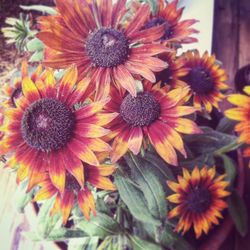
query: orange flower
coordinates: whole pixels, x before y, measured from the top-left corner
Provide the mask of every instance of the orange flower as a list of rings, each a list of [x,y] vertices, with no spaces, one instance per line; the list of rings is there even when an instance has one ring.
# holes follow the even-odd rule
[[[199,40],[191,36],[192,34],[199,33],[199,31],[190,27],[198,21],[194,19],[191,19],[180,21],[184,8],[179,8],[179,10],[177,6],[178,4],[178,0],[175,0],[168,4],[166,4],[164,0],[157,1],[158,5],[158,10],[156,14],[151,16],[150,20],[146,24],[143,28],[146,29],[159,26],[160,25],[164,25],[165,29],[164,28],[164,33],[161,37],[161,40],[168,43],[170,42],[174,44],[186,44],[196,42]]]
[[[239,142],[243,142],[250,145],[250,88],[249,86],[244,88],[245,95],[243,94],[233,94],[228,97],[228,101],[233,104],[238,106],[238,107],[226,110],[225,115],[229,118],[233,120],[239,121],[234,130],[240,134],[239,141]],[[250,157],[250,147],[244,151],[244,156],[246,157]]]
[[[196,236],[196,238],[199,238],[203,231],[206,235],[213,225],[214,224],[219,225],[218,218],[222,218],[221,211],[227,207],[227,205],[223,198],[231,194],[224,189],[230,184],[224,180],[225,174],[215,178],[216,173],[215,168],[208,169],[204,166],[200,171],[196,166],[190,175],[187,169],[183,169],[183,176],[178,176],[178,183],[171,181],[167,182],[168,186],[176,193],[167,197],[168,200],[173,203],[178,204],[175,208],[170,211],[168,215],[169,219],[175,217],[179,217],[179,221],[175,229],[178,232],[182,231],[184,235],[190,228],[193,225]]]
[[[169,92],[164,88],[160,88],[159,84],[153,85],[149,82],[145,81],[143,85],[144,90],[138,93],[137,97],[133,97],[128,93],[124,92],[120,92],[116,89],[112,87],[110,95],[112,100],[105,106],[106,112],[116,112],[120,114],[110,123],[108,127],[111,131],[109,135],[109,139],[114,138],[112,149],[111,158],[112,162],[116,162],[121,157],[130,149],[134,154],[138,154],[143,144],[143,139],[149,138],[149,140],[156,150],[159,155],[167,162],[173,165],[177,165],[177,160],[176,149],[186,158],[186,154],[180,133],[191,134],[200,133],[201,131],[193,121],[181,117],[194,113],[197,109],[187,106],[182,106],[188,92],[188,88],[181,88],[173,90]]]
[[[209,57],[208,52],[205,52],[202,57],[201,57],[197,49],[193,51],[189,51],[183,54],[183,56],[186,60],[185,66],[189,69],[189,73],[182,80],[187,83],[181,86],[189,85],[191,90],[190,95],[193,95],[193,100],[194,106],[200,109],[204,105],[207,112],[211,112],[213,106],[219,109],[218,103],[223,100],[224,96],[221,92],[221,90],[225,90],[229,88],[225,83],[227,76],[225,72],[220,65],[216,63],[216,59],[214,55],[210,56]]]
[[[68,172],[66,173],[65,188],[64,192],[61,194],[59,190],[53,184],[50,179],[49,175],[45,175],[44,180],[37,184],[41,187],[34,198],[34,201],[38,201],[45,200],[50,198],[56,194],[56,199],[53,207],[51,211],[52,215],[60,211],[62,214],[63,219],[63,223],[66,224],[67,220],[74,205],[74,201],[77,200],[78,207],[82,212],[86,219],[90,220],[90,211],[96,216],[95,202],[94,198],[91,192],[87,186],[87,183],[91,184],[97,188],[101,189],[110,190],[115,190],[115,187],[112,183],[108,177],[115,171],[115,166],[109,165],[91,166],[87,164],[84,164],[81,171],[84,172],[84,179],[85,183],[84,186],[80,186],[76,178]]]
[[[78,76],[76,67],[70,67],[66,72],[62,79],[57,83],[53,76],[53,72],[49,71],[45,71],[39,79],[34,83],[29,76],[24,77],[21,88],[23,95],[15,101],[15,107],[12,107],[5,111],[4,115],[5,117],[3,127],[4,136],[0,143],[0,154],[4,154],[8,153],[11,157],[8,162],[10,166],[18,164],[17,181],[21,181],[29,176],[29,190],[37,183],[41,181],[41,173],[48,171],[52,182],[55,187],[63,193],[65,186],[66,171],[72,174],[77,180],[81,188],[84,184],[84,175],[82,169],[82,161],[88,164],[95,165],[99,165],[99,162],[94,152],[100,152],[110,150],[110,146],[99,138],[106,135],[109,131],[101,126],[111,121],[116,115],[100,113],[107,100],[102,100],[98,102],[91,102],[83,106],[76,110],[76,104],[83,102],[88,98],[88,92],[86,90],[89,83],[89,78],[84,78],[81,82],[76,83]]]
[[[118,0],[116,4],[112,6],[112,0],[104,0],[88,2],[77,0],[73,1],[69,0],[56,0],[58,14],[54,16],[42,17],[40,20],[42,31],[36,36],[43,41],[50,51],[46,53],[45,65],[58,69],[67,67],[72,64],[76,64],[79,72],[79,78],[81,79],[89,72],[92,82],[96,87],[97,99],[104,95],[108,95],[110,82],[112,82],[129,91],[131,95],[136,96],[136,88],[134,76],[139,75],[153,82],[156,80],[153,72],[158,72],[167,67],[167,64],[154,56],[169,50],[163,45],[153,43],[163,35],[164,29],[163,25],[151,28],[145,31],[141,29],[150,15],[150,8],[147,4],[142,4],[128,24],[124,25],[122,21],[127,13],[126,5],[126,0]]]

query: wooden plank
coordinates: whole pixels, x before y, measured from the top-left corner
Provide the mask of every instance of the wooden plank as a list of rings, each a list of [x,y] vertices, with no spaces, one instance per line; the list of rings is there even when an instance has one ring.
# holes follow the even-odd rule
[[[250,4],[249,0],[240,0],[239,3],[239,68],[240,68],[248,64],[250,64]],[[248,220],[249,230],[247,235],[244,238],[240,237],[237,233],[235,248],[235,250],[248,249],[250,249],[250,217],[249,215]],[[246,165],[246,169],[245,186],[244,197],[246,202],[248,213],[250,212],[250,181],[249,183],[250,177],[250,170],[247,166],[247,162],[244,164]]]
[[[238,58],[239,52],[239,1],[235,0],[216,0],[215,3],[214,33],[213,34],[213,45],[212,50],[216,55],[219,60],[223,62],[223,66],[229,75],[229,79],[228,84],[234,89],[234,77],[239,65],[239,56]]]

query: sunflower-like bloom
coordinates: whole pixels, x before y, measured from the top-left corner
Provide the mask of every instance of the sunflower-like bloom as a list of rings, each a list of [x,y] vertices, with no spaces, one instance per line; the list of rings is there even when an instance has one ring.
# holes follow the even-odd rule
[[[183,56],[186,60],[185,66],[189,69],[189,73],[182,79],[186,84],[190,86],[191,91],[190,93],[193,97],[194,106],[200,109],[204,105],[206,111],[210,113],[213,107],[219,108],[218,103],[223,100],[225,96],[220,92],[229,88],[225,83],[227,79],[226,73],[216,61],[215,55],[209,56],[208,52],[205,52],[201,58],[200,54],[198,50],[193,51],[189,51],[183,54]]]
[[[81,187],[84,183],[84,177],[82,169],[82,161],[89,164],[98,166],[99,162],[94,152],[99,152],[110,150],[110,146],[99,138],[106,135],[109,131],[101,126],[111,121],[117,114],[109,114],[99,113],[108,100],[101,100],[97,102],[92,102],[88,99],[88,104],[83,102],[89,97],[86,91],[90,78],[85,78],[77,84],[78,75],[76,67],[72,66],[65,73],[61,80],[57,83],[53,76],[53,72],[49,71],[45,71],[41,77],[34,83],[29,76],[25,77],[22,81],[22,96],[15,101],[15,106],[5,111],[4,116],[4,122],[2,129],[4,133],[4,137],[0,143],[0,154],[6,154],[10,155],[8,165],[18,165],[17,176],[17,181],[21,181],[28,177],[29,181],[28,191],[40,180],[40,173],[48,171],[53,184],[63,193],[65,186],[66,171],[71,173],[77,180]],[[80,102],[84,104],[77,109],[75,105]]]
[[[168,50],[165,46],[152,43],[160,38],[164,32],[164,25],[155,27],[142,31],[141,29],[150,15],[150,7],[143,3],[136,12],[130,22],[124,25],[123,20],[127,12],[125,4],[127,0],[118,0],[116,4],[112,5],[112,0],[103,0],[90,2],[77,0],[57,0],[56,5],[58,12],[56,16],[42,17],[40,21],[42,29],[38,36],[50,50],[44,63],[48,66],[57,69],[67,67],[73,63],[77,65],[80,79],[89,72],[92,80],[92,84],[96,84],[97,92],[97,99],[104,95],[108,95],[110,82],[113,82],[129,91],[131,95],[136,96],[136,87],[133,75],[139,75],[153,82],[156,80],[153,72],[158,72],[167,67],[166,63],[154,56]]]
[[[15,104],[16,100],[20,98],[22,95],[22,88],[21,90],[22,81],[25,77],[29,76],[28,67],[27,61],[23,61],[21,65],[21,76],[15,78],[12,85],[8,84],[5,85],[3,89],[3,96],[5,100],[3,102],[3,107],[7,107],[6,108],[10,107],[14,107],[16,106]],[[36,82],[39,78],[42,72],[42,65],[39,65],[30,76],[33,82]]]
[[[233,94],[228,97],[228,101],[233,104],[238,106],[238,107],[226,110],[225,115],[229,118],[233,120],[239,121],[234,130],[240,134],[239,138],[239,142],[242,142],[250,145],[250,86],[244,88],[244,90],[245,94]],[[248,147],[244,152],[244,156],[246,157],[250,157],[250,147]]]
[[[66,224],[67,220],[76,200],[79,207],[86,219],[90,220],[90,211],[96,216],[95,201],[91,191],[89,189],[86,184],[90,184],[99,189],[110,190],[115,190],[115,187],[109,178],[110,175],[115,171],[115,167],[112,165],[107,165],[93,166],[86,164],[82,165],[82,170],[84,173],[84,186],[79,185],[79,183],[75,177],[68,172],[66,173],[65,188],[64,192],[62,194],[56,187],[52,182],[48,174],[45,173],[44,178],[38,185],[41,187],[35,196],[33,201],[40,201],[48,199],[55,195],[56,197],[51,213],[52,215],[60,211],[62,215],[63,219],[63,223]]]
[[[223,180],[226,175],[221,175],[215,178],[216,172],[215,167],[208,169],[204,166],[200,171],[196,166],[190,175],[187,169],[183,169],[183,176],[178,176],[178,183],[171,181],[166,182],[171,189],[176,193],[167,197],[169,201],[178,205],[170,211],[168,215],[169,219],[175,217],[179,217],[179,221],[175,229],[178,232],[183,232],[183,234],[189,230],[192,225],[197,239],[201,236],[203,230],[206,235],[213,224],[219,225],[218,218],[223,218],[221,212],[221,211],[227,207],[227,203],[222,199],[225,197],[230,195],[230,193],[224,189],[229,185],[229,182]]]
[[[163,85],[167,84],[174,88],[178,87],[182,87],[186,85],[185,82],[183,82],[182,78],[188,74],[189,70],[190,69],[185,66],[185,58],[183,57],[178,57],[176,56],[176,52],[167,52],[160,55],[161,59],[168,63],[168,68],[167,68],[160,72],[156,74],[157,81],[161,81]]]
[[[159,25],[164,25],[165,29],[164,28],[164,33],[161,37],[161,41],[176,44],[186,44],[196,42],[198,41],[197,38],[191,37],[192,34],[199,33],[199,31],[190,27],[198,21],[194,19],[183,20],[181,21],[182,14],[185,7],[178,9],[177,4],[178,6],[178,0],[175,0],[170,3],[166,5],[165,0],[158,0],[158,10],[156,14],[151,16],[150,20],[146,24],[143,28],[145,29],[155,27]]]
[[[175,149],[179,151],[186,158],[186,153],[184,147],[182,138],[179,133],[190,134],[200,133],[200,130],[194,122],[186,118],[181,117],[187,115],[194,113],[197,110],[193,107],[187,106],[183,106],[184,100],[189,91],[188,88],[181,88],[173,90],[169,92],[164,88],[160,88],[160,83],[153,86],[150,82],[145,81],[143,85],[143,91],[138,93],[136,97],[132,97],[128,92],[120,92],[113,88],[110,93],[111,100],[105,107],[106,112],[115,112],[120,114],[109,124],[108,128],[112,131],[109,135],[109,139],[115,138],[112,145],[111,159],[114,163],[130,149],[135,154],[139,153],[142,145],[146,145],[146,139],[149,138],[149,140],[161,157],[168,163],[173,165],[177,165],[177,157]],[[143,139],[145,139],[145,143],[143,143]]]

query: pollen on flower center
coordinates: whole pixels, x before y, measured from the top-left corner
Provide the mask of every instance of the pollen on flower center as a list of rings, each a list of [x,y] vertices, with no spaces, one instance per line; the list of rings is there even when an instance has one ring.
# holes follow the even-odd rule
[[[53,150],[57,150],[61,148],[68,142],[71,137],[73,128],[75,123],[74,115],[64,104],[57,100],[50,98],[45,98],[37,101],[30,105],[25,112],[22,118],[21,125],[22,132],[22,136],[24,140],[28,145],[44,152],[48,152]]]
[[[159,103],[151,93],[147,92],[142,92],[144,93],[139,93],[138,92],[137,97],[133,97],[129,94],[124,98],[121,104],[120,109],[120,113],[122,117],[127,123],[128,124],[132,126],[148,126],[158,118],[160,114],[160,105]]]
[[[156,17],[154,18],[153,18],[149,21],[147,22],[143,28],[143,29],[147,29],[164,24],[165,26],[165,32],[163,36],[162,35],[161,39],[164,40],[171,38],[173,31],[172,27],[164,18],[160,17]]]
[[[117,30],[112,28],[101,28],[96,31],[90,34],[87,40],[86,45],[86,51],[88,55],[96,66],[103,67],[114,67],[123,63],[127,58],[129,53],[129,49],[128,40],[123,32]]]
[[[74,176],[67,172],[66,173],[65,188],[66,190],[71,191],[78,191],[82,188],[81,187],[77,181]]]
[[[191,89],[198,94],[206,94],[212,91],[214,87],[213,84],[212,78],[210,74],[207,70],[200,67],[195,68],[191,69],[187,76],[184,79],[189,86],[190,84]]]
[[[202,213],[206,211],[210,206],[211,204],[212,196],[209,190],[203,187],[195,187],[194,189],[190,190],[188,195],[187,196],[186,201],[188,209],[192,212],[197,213]]]

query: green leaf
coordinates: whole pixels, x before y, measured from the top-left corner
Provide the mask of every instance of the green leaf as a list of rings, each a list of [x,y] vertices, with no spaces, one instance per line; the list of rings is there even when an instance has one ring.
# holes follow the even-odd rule
[[[149,162],[152,168],[156,172],[159,177],[159,175],[163,177],[164,177],[164,182],[167,180],[175,180],[175,178],[171,169],[170,169],[168,164],[161,159],[161,158],[154,154],[149,152],[147,152],[143,158]]]
[[[245,204],[243,200],[238,194],[236,190],[233,190],[228,202],[229,207],[229,211],[232,218],[238,231],[243,238],[247,233],[248,229],[248,218],[247,209]]]
[[[43,51],[37,51],[30,57],[29,62],[39,62],[43,60],[43,55],[44,57]]]
[[[107,236],[119,234],[121,231],[120,225],[112,218],[107,215],[102,213],[98,213],[97,216],[92,216],[92,217],[89,221],[85,220],[80,221],[76,226],[85,232],[90,236],[97,236],[103,239],[104,238]]]
[[[68,250],[96,250],[98,245],[99,239],[98,237],[83,237],[85,238],[69,240],[68,245]]]
[[[56,214],[52,216],[51,217],[50,212],[54,204],[55,198],[55,196],[54,195],[51,199],[47,200],[46,201],[41,207],[38,215],[37,222],[37,233],[41,238],[46,239],[49,235],[50,233],[56,225],[57,223],[61,224],[61,216],[60,214]]]
[[[160,241],[163,246],[168,247],[175,250],[184,250],[182,249],[189,250],[194,250],[194,248],[181,236],[173,231],[173,229],[168,225],[166,225],[161,235]]]
[[[110,215],[112,214],[110,209],[105,203],[103,199],[104,198],[97,197],[96,201],[96,205],[97,211],[98,211],[105,214]]]
[[[48,237],[45,239],[48,241],[62,241],[67,240],[73,238],[79,238],[88,237],[88,234],[87,234],[81,230],[69,229],[63,228],[59,228],[61,229],[52,230]]]
[[[44,45],[41,40],[37,39],[39,38],[35,38],[31,40],[27,43],[27,45],[26,46],[28,51],[31,52],[39,51],[43,50],[44,46]]]
[[[25,9],[23,10],[34,11],[42,12],[43,14],[56,15],[57,13],[55,9],[56,8],[46,6],[44,5],[29,5],[31,6],[20,5],[20,8]]]
[[[128,236],[131,242],[131,243],[133,250],[162,250],[162,247],[153,243],[150,242],[142,239],[136,236],[128,235],[130,236]]]
[[[118,190],[121,197],[121,198],[128,207],[131,213],[137,220],[145,222],[150,223],[155,226],[156,225],[161,225],[160,221],[155,219],[151,214],[147,206],[147,203],[144,196],[143,192],[128,181],[124,178],[120,176],[116,175],[115,176],[115,184]]]
[[[189,250],[193,250],[193,247],[181,236],[173,231],[172,227],[169,225],[165,225],[164,227],[159,229],[159,236],[157,240],[160,244],[166,248],[177,250],[184,250],[182,249]],[[154,240],[154,233],[155,235],[154,229],[152,226],[152,225],[146,223],[142,223],[141,227],[146,233],[146,237],[152,240]]]
[[[29,192],[27,194],[26,190],[28,185],[28,180],[21,182],[18,186],[18,187],[14,196],[15,196],[15,204],[18,210],[18,211],[23,213],[24,211],[25,206],[32,200],[35,190],[33,189]]]
[[[196,166],[198,166],[200,168],[204,166],[205,165],[209,166],[213,166],[215,164],[215,160],[213,154],[211,153],[205,153],[193,159],[189,159],[183,160],[179,162],[179,166],[182,167],[187,168],[191,170]]]
[[[131,155],[131,158],[127,156],[125,156],[125,158],[133,173],[135,182],[137,183],[142,191],[147,202],[148,207],[150,212],[156,219],[161,219],[159,220],[165,221],[167,212],[166,203],[166,199],[164,191],[162,186],[157,177],[149,166],[149,162]]]
[[[229,157],[226,155],[219,155],[219,157],[223,160],[223,164],[225,171],[226,175],[225,180],[229,181],[232,185],[233,184],[237,173],[236,168],[235,162]]]
[[[202,131],[203,129],[203,134],[189,135],[185,136],[185,141],[190,150],[196,155],[207,153],[212,153],[216,154],[228,152],[234,150],[239,147],[237,140],[238,138],[235,136],[222,133],[214,130],[208,127],[201,127]]]
[[[236,121],[231,120],[226,117],[223,117],[220,121],[216,128],[216,130],[223,133],[230,134],[234,131],[234,128],[236,124]]]

